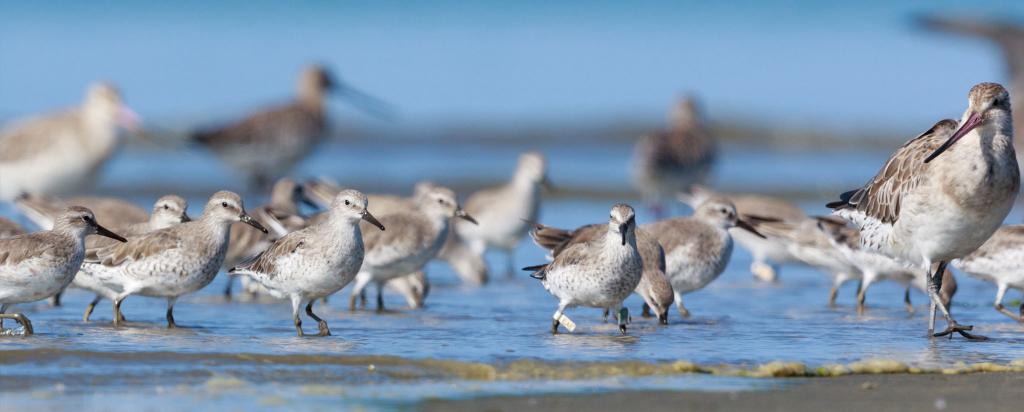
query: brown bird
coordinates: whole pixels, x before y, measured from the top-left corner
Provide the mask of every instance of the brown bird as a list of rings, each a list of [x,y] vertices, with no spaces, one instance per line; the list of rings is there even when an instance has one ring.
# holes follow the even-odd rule
[[[633,181],[634,185],[640,192],[659,218],[665,215],[662,205],[663,200],[680,192],[688,192],[694,184],[702,183],[708,176],[717,156],[717,149],[715,140],[705,127],[696,103],[691,97],[680,100],[670,113],[670,129],[650,134],[636,143],[634,160]]]
[[[390,116],[391,110],[389,105],[338,81],[323,65],[315,64],[306,67],[299,76],[296,99],[290,103],[259,111],[227,125],[196,131],[190,136],[191,140],[207,148],[233,167],[245,173],[254,187],[265,188],[275,179],[285,174],[297,163],[307,156],[326,136],[328,123],[325,100],[329,93],[336,93],[372,114],[384,117]]]

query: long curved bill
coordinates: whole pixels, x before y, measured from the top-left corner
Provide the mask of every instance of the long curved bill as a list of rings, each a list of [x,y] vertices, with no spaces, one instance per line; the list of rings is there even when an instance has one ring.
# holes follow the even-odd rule
[[[390,120],[396,118],[396,111],[393,105],[380,99],[352,87],[347,84],[337,83],[336,93],[341,97],[344,98],[350,103],[366,113],[383,120]]]
[[[737,227],[741,228],[750,232],[761,238],[767,238],[755,229],[754,226],[742,219],[738,219],[736,223]]]
[[[381,223],[368,211],[364,209],[361,216],[362,220],[364,220],[377,227],[384,232],[385,226]]]
[[[269,233],[268,229],[266,228],[260,223],[249,215],[244,213],[239,216],[241,222],[245,223],[259,230],[264,233]]]
[[[475,225],[479,225],[479,223],[471,216],[464,210],[460,208],[456,211],[455,216],[470,222],[474,224]]]
[[[96,224],[96,234],[116,240],[120,242],[126,242],[127,240],[123,237],[113,232],[98,224]]]
[[[964,123],[938,148],[927,157],[924,161],[924,163],[928,163],[951,147],[961,138],[982,123],[982,115],[977,113],[972,113]]]

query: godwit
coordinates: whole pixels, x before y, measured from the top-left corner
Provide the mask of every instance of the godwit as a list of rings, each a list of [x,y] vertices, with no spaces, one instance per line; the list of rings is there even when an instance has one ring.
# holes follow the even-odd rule
[[[76,109],[28,119],[15,123],[0,131],[0,200],[9,201],[23,193],[58,194],[81,191],[91,186],[105,162],[113,155],[120,142],[119,128],[137,131],[139,127],[139,117],[123,104],[121,96],[115,87],[107,83],[98,83],[90,87],[83,103]]]
[[[194,132],[190,139],[208,148],[232,166],[248,175],[249,183],[257,187],[266,187],[270,182],[284,174],[305,157],[326,137],[328,125],[325,98],[333,92],[345,97],[376,114],[387,114],[390,110],[387,105],[339,81],[323,66],[315,64],[306,67],[298,77],[297,97],[294,102],[260,111],[222,127],[206,129]]]
[[[968,338],[985,338],[970,334],[971,326],[958,324],[940,300],[941,275],[949,261],[966,256],[982,245],[999,227],[1015,201],[1020,183],[1019,172],[1013,144],[1013,130],[1009,94],[1000,84],[980,83],[971,89],[968,96],[969,106],[959,122],[944,120],[897,150],[874,178],[861,188],[842,194],[840,200],[829,204],[836,214],[849,220],[861,229],[861,244],[914,264],[929,272],[928,293],[932,301],[929,320],[929,334],[933,333],[936,306],[941,310],[948,323],[947,329],[933,336],[943,336],[956,332]]]
[[[670,113],[670,129],[653,133],[641,139],[636,145],[634,159],[633,182],[660,219],[664,214],[662,203],[664,199],[677,193],[689,191],[694,184],[702,183],[709,175],[717,154],[716,142],[705,126],[694,100],[690,98],[684,98],[679,101]]]

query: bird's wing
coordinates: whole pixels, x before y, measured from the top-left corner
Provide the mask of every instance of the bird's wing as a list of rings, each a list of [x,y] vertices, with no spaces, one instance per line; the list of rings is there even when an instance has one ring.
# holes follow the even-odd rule
[[[279,239],[273,243],[264,251],[247,261],[242,263],[235,267],[230,269],[231,273],[240,270],[248,271],[270,275],[274,275],[278,274],[276,264],[281,257],[296,253],[306,245],[306,239],[305,232],[301,231],[291,233]]]
[[[270,140],[279,135],[283,128],[302,127],[322,124],[322,120],[311,114],[298,104],[287,104],[253,114],[227,126],[211,128],[197,131],[192,134],[193,140],[211,147],[224,147],[242,145],[257,145]]]
[[[97,249],[87,250],[86,261],[93,263],[99,263],[108,267],[118,266],[129,261],[138,261],[163,252],[181,247],[183,241],[177,230],[180,225],[148,233],[144,235],[128,239],[127,242],[115,244]]]
[[[902,197],[913,191],[919,185],[929,166],[925,163],[925,159],[948,139],[955,128],[956,122],[947,118],[935,124],[932,128],[906,143],[894,152],[876,176],[861,188],[844,193],[840,196],[840,200],[826,205],[835,211],[852,210],[887,224],[895,223],[899,216]]]
[[[26,260],[46,255],[53,249],[53,243],[41,236],[24,234],[4,239],[0,239],[0,266],[15,266]]]
[[[75,110],[67,111],[28,119],[11,125],[0,132],[0,162],[28,158],[44,151],[53,145],[53,139],[63,137],[66,130],[75,128],[79,123],[79,118]]]

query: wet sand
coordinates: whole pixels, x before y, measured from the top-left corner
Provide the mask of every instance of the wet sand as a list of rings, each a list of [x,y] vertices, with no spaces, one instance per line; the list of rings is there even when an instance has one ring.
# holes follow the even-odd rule
[[[629,391],[588,394],[553,394],[516,397],[504,396],[457,400],[428,400],[419,405],[425,411],[511,411],[528,410],[577,412],[598,410],[677,411],[681,410],[732,411],[863,411],[883,408],[903,411],[970,410],[993,411],[1013,410],[1018,411],[1024,406],[1024,373],[975,373],[956,375],[925,375],[903,374],[881,375],[852,375],[827,378],[796,378],[775,390],[718,392],[696,391]]]

